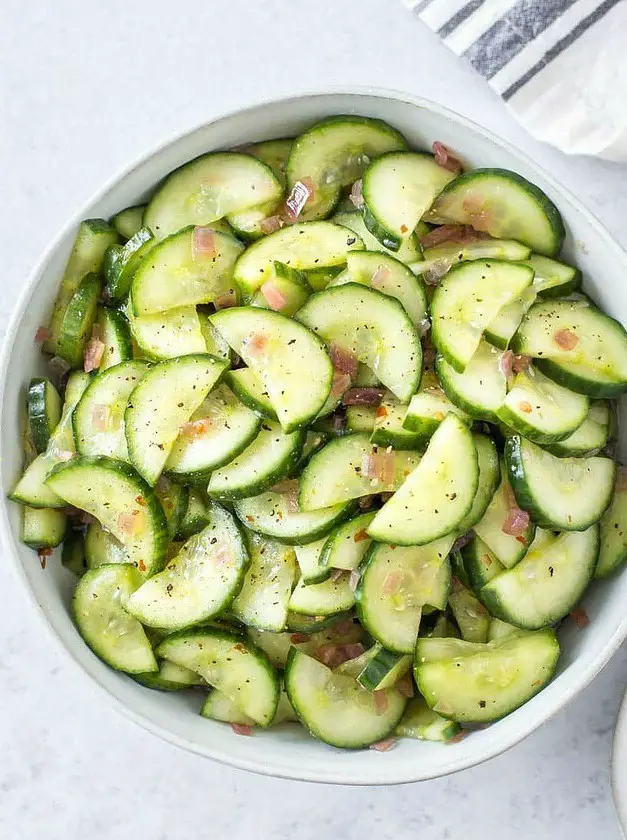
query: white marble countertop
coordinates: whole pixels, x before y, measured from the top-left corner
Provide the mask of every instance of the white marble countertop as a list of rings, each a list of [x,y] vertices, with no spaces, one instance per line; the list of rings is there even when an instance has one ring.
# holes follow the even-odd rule
[[[0,7],[0,159],[3,163],[0,208],[0,253],[2,257],[1,332],[30,266],[55,232],[107,177],[169,136],[230,109],[278,95],[334,85],[372,84],[411,91],[448,105],[523,146],[586,202],[626,245],[627,168],[565,157],[528,139],[481,80],[455,58],[395,0],[255,0],[106,0],[2,0]],[[222,767],[164,744],[119,716],[88,685],[43,630],[18,582],[7,572],[0,591],[0,838],[13,840],[163,840],[260,837],[264,840],[385,838],[539,840],[618,840],[609,784],[609,762],[612,728],[627,676],[627,649],[623,650],[584,693],[552,721],[509,753],[455,777],[396,788],[340,789],[263,778]]]

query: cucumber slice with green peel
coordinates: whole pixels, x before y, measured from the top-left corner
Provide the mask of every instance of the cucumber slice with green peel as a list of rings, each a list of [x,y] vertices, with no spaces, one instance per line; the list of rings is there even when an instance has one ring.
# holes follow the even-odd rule
[[[538,368],[556,382],[579,393],[594,397],[613,397],[627,390],[627,333],[620,323],[609,317],[585,300],[551,300],[537,302],[527,313],[512,341],[513,352],[535,357]]]
[[[368,661],[357,677],[358,684],[370,691],[378,691],[393,687],[401,678],[411,670],[412,664],[412,656],[405,654],[399,654],[388,651],[379,644],[375,644],[368,652],[370,655]]]
[[[424,250],[422,259],[409,266],[415,274],[421,275],[433,269],[444,272],[457,263],[478,259],[493,259],[515,261],[525,261],[531,256],[531,249],[513,240],[494,240],[486,239],[464,244],[452,242],[447,242]]]
[[[133,359],[133,349],[129,324],[124,314],[120,310],[101,308],[97,316],[96,327],[104,345],[104,349],[99,368],[100,373],[112,366]]]
[[[289,601],[289,612],[308,615],[323,616],[337,615],[351,609],[355,603],[355,594],[349,583],[348,573],[344,573],[336,579],[329,579],[319,583],[306,583],[302,578],[298,581]]]
[[[277,708],[280,687],[278,677],[265,654],[245,637],[235,635],[221,630],[197,629],[173,634],[165,638],[156,649],[157,655],[196,672],[209,684],[223,693],[259,725],[266,726],[272,722]]]
[[[217,231],[213,231],[214,249],[195,253],[194,244],[195,228],[188,227],[168,237],[153,247],[146,259],[142,261],[133,275],[131,289],[133,313],[137,316],[144,316],[162,312],[179,307],[212,302],[233,291],[233,268],[244,247],[234,236]]]
[[[559,458],[545,451],[536,445],[517,435],[506,440],[505,455],[509,479],[517,501],[521,508],[529,512],[536,522],[543,527],[555,530],[583,531],[599,520],[611,502],[617,465],[611,459],[602,457],[574,458]]]
[[[486,420],[490,422],[497,422],[497,413],[506,398],[506,379],[501,369],[501,352],[484,341],[480,342],[474,354],[467,364],[463,372],[459,372],[441,355],[436,358],[436,370],[443,389],[449,400],[468,416],[478,420]]]
[[[520,628],[496,618],[491,618],[488,636],[489,641],[493,642],[497,642],[508,637],[525,632],[520,630]]]
[[[56,466],[47,480],[49,488],[67,503],[94,516],[125,548],[131,561],[143,575],[149,576],[163,568],[167,544],[167,527],[163,510],[153,491],[135,470],[127,464],[104,457],[79,457],[67,463]]]
[[[204,681],[194,672],[186,668],[177,665],[166,660],[158,661],[159,671],[155,673],[151,673],[134,675],[135,680],[146,687],[153,689],[164,691],[178,691],[201,685],[205,685]]]
[[[490,620],[490,616],[485,607],[478,598],[458,581],[453,581],[452,590],[449,596],[449,605],[460,630],[461,636],[465,641],[481,643],[487,642]]]
[[[148,370],[148,366],[145,362],[139,360],[124,362],[108,369],[94,377],[84,392],[73,413],[73,424],[75,443],[79,455],[92,456],[102,455],[124,461],[129,461],[125,432],[125,413],[130,395]]]
[[[360,581],[356,591],[357,611],[360,622],[367,632],[388,650],[397,653],[413,653],[424,604],[445,607],[448,599],[451,578],[450,565],[445,561],[454,541],[454,537],[446,537],[425,546],[412,546],[400,547],[374,543],[365,558]]]
[[[125,428],[130,461],[149,484],[155,484],[165,465],[182,427],[199,407],[229,364],[206,354],[195,354],[164,361],[149,369],[131,394],[125,414]]]
[[[289,632],[276,633],[248,628],[247,633],[256,645],[265,651],[273,665],[278,668],[284,668],[292,645],[302,652],[313,656],[324,645],[354,644],[363,638],[363,630],[358,624],[341,616],[318,617],[317,624],[322,625],[322,629],[315,630],[310,617],[291,612],[288,616]]]
[[[81,577],[85,572],[87,568],[85,559],[84,538],[82,532],[71,530],[64,537],[61,560],[64,569],[65,568],[77,577]]]
[[[126,208],[114,215],[111,219],[111,224],[120,235],[125,239],[129,239],[142,228],[145,205],[138,205]]]
[[[111,245],[104,256],[103,269],[106,291],[110,298],[116,300],[122,300],[129,292],[133,275],[142,260],[152,249],[156,242],[151,231],[144,227],[139,230],[123,245]]]
[[[555,443],[545,445],[546,449],[554,455],[561,457],[584,457],[596,454],[607,445],[610,432],[610,408],[608,403],[604,401],[592,401],[586,418],[576,431],[566,438]]]
[[[368,530],[369,536],[378,541],[402,545],[423,545],[453,532],[470,510],[478,486],[479,474],[477,449],[470,431],[454,414],[448,414],[435,432],[421,461],[401,486],[376,515]]]
[[[437,618],[433,627],[426,632],[420,633],[421,636],[425,636],[431,638],[459,638],[460,634],[456,624],[444,614],[442,612]],[[452,556],[454,559],[454,553]]]
[[[535,284],[524,290],[518,299],[511,302],[504,306],[486,327],[484,333],[485,339],[495,346],[503,350],[508,348],[512,339],[520,325],[525,314],[536,300]]]
[[[32,508],[24,505],[22,512],[21,541],[26,545],[36,550],[41,549],[53,548],[59,545],[65,538],[67,526],[67,516],[63,511],[52,508]]]
[[[451,269],[435,290],[431,304],[433,342],[452,367],[462,373],[476,352],[485,329],[502,308],[520,296],[531,284],[534,271],[524,264],[497,260],[475,260],[458,264]]]
[[[411,235],[423,216],[443,189],[456,176],[452,172],[438,165],[431,154],[408,152],[390,152],[382,156],[368,166],[363,177],[362,193],[364,201],[363,215],[366,226],[377,239],[388,248],[397,251],[402,241]]]
[[[313,291],[307,282],[305,274],[281,263],[275,262],[274,276],[265,282],[263,286],[252,296],[251,305],[267,309],[272,309],[288,316],[292,316],[302,307]]]
[[[605,512],[600,522],[600,546],[598,563],[595,573],[596,577],[601,578],[608,576],[621,567],[627,557],[627,494],[624,489],[625,477],[625,467],[618,467],[617,476],[612,502]]]
[[[245,153],[257,158],[270,168],[283,187],[285,186],[287,162],[294,141],[293,138],[282,138],[273,140],[263,141],[246,146],[239,150]]]
[[[411,399],[406,411],[403,426],[406,430],[418,434],[425,443],[431,438],[448,413],[453,413],[469,426],[472,422],[469,416],[461,409],[451,402],[442,389],[436,376],[424,371],[420,390]]]
[[[410,699],[402,718],[395,730],[395,734],[401,737],[407,737],[425,741],[444,742],[449,741],[461,731],[459,724],[441,716],[428,707],[423,697],[415,697]]]
[[[223,500],[246,498],[259,495],[290,474],[299,460],[304,442],[304,431],[296,431],[289,434],[283,433],[279,424],[272,421],[264,421],[256,437],[239,455],[212,473],[207,488],[210,497]]]
[[[59,326],[59,337],[56,352],[62,358],[73,368],[82,368],[86,347],[96,320],[98,304],[101,296],[102,286],[101,280],[97,274],[93,273],[85,276],[80,282],[74,294],[69,301]]]
[[[494,616],[523,629],[534,630],[553,625],[569,614],[579,601],[593,576],[599,555],[599,527],[596,523],[585,531],[575,532],[564,532],[558,535],[538,531],[536,539],[525,556],[515,568],[502,572],[486,584],[481,591],[482,600]]]
[[[299,495],[299,503],[302,511],[314,511],[378,492],[390,492],[397,490],[420,461],[420,454],[409,452],[380,453],[377,447],[372,445],[366,434],[342,436],[329,442],[311,458],[301,475]],[[382,477],[370,476],[367,465],[378,456],[393,459],[393,467]]]
[[[125,607],[132,593],[142,584],[143,576],[133,565],[114,564],[87,571],[81,578],[75,591],[72,603],[73,618],[80,634],[95,654],[112,668],[131,674],[157,672],[159,668],[150,643],[140,622],[127,613]]]
[[[473,437],[477,451],[478,457],[479,477],[477,490],[471,507],[468,513],[457,527],[457,533],[463,535],[472,528],[481,520],[493,498],[501,479],[498,455],[495,445],[491,438],[479,433],[473,433]]]
[[[560,652],[560,647],[554,632],[548,629],[531,633],[518,634],[502,640],[481,645],[452,639],[445,640],[450,649],[444,657],[433,658],[444,640],[424,638],[419,639],[416,650],[414,673],[418,687],[428,706],[442,716],[463,723],[485,723],[497,720],[521,706],[542,689],[553,676]]]
[[[44,343],[43,348],[46,353],[59,354],[59,343],[61,335],[61,325],[70,301],[86,275],[99,271],[107,248],[118,241],[118,233],[110,224],[101,219],[89,219],[80,223],[76,238],[63,275],[55,303],[49,327],[51,335]]]
[[[373,371],[382,384],[386,387],[402,402],[408,402],[420,384],[422,360],[422,349],[418,333],[401,304],[387,295],[356,283],[347,283],[313,295],[296,315],[297,319],[311,329],[326,342],[336,344],[354,356]],[[394,341],[390,342],[390,336],[394,336]]]
[[[375,512],[367,512],[359,515],[342,524],[327,537],[319,557],[319,566],[324,569],[341,569],[350,571],[357,570],[372,542],[367,533],[367,529],[375,516]]]
[[[337,265],[335,266],[324,267],[317,269],[310,269],[304,272],[308,283],[314,292],[322,291],[337,277],[345,272],[345,265]],[[349,227],[347,224],[345,227]]]
[[[256,414],[240,402],[226,385],[219,384],[212,390],[193,414],[175,441],[165,466],[165,471],[173,478],[191,483],[209,479],[211,472],[232,461],[243,453],[256,437],[262,421]]]
[[[47,485],[46,480],[53,467],[66,461],[74,455],[76,451],[72,427],[72,416],[76,405],[90,381],[90,375],[80,372],[75,372],[70,375],[67,385],[61,420],[50,437],[46,450],[35,458],[28,466],[9,495],[11,500],[33,507],[50,507],[55,508],[66,507],[65,502]]]
[[[491,580],[507,569],[490,550],[484,541],[475,534],[470,542],[460,550],[463,561],[463,565],[470,585],[473,590],[478,591]]]
[[[289,433],[313,420],[325,403],[331,388],[333,373],[333,367],[321,340],[309,330],[292,319],[278,313],[253,307],[242,307],[235,309],[225,309],[215,314],[212,319],[213,324],[232,348],[243,360],[262,383],[285,433]],[[306,369],[308,376],[302,376]]]
[[[38,455],[46,450],[51,436],[61,420],[62,410],[62,401],[54,385],[49,380],[42,378],[32,378],[29,384],[27,396],[27,411],[29,432]]]
[[[529,247],[540,255],[552,257],[560,251],[565,235],[565,230],[560,213],[544,192],[521,176],[508,170],[482,167],[460,175],[445,187],[425,217],[427,222],[468,224],[499,239],[513,239]]]
[[[171,539],[174,539],[179,532],[187,509],[188,504],[189,488],[183,486],[170,481],[166,478],[162,477],[155,487],[155,493],[161,504],[166,518],[168,533]]]
[[[295,139],[287,164],[287,191],[291,191],[298,182],[304,179],[313,185],[313,194],[304,206],[301,216],[308,220],[324,218],[334,209],[340,196],[340,190],[361,178],[370,161],[389,151],[407,149],[407,143],[401,134],[383,121],[367,117],[342,115],[328,118],[316,124]]]
[[[199,157],[183,165],[168,176],[147,205],[142,223],[152,230],[156,238],[162,239],[190,225],[208,225],[231,214],[235,214],[280,200],[283,192],[281,185],[269,167],[254,157],[236,152],[214,152]]]
[[[581,284],[581,272],[577,268],[538,254],[533,254],[523,260],[535,270],[534,289],[539,298],[564,297],[578,290]]]
[[[226,219],[235,235],[244,242],[252,242],[264,236],[263,222],[283,209],[282,196],[279,200],[275,199],[263,205],[239,213],[229,214]]]
[[[261,380],[251,368],[241,368],[236,370],[228,371],[225,375],[225,381],[243,404],[260,416],[272,420],[277,420],[276,412],[272,406],[268,393]]]
[[[500,469],[500,482],[483,516],[474,526],[475,533],[484,542],[499,561],[507,568],[515,566],[525,555],[535,535],[535,525],[531,520],[528,529],[519,537],[515,537],[503,531],[503,527],[508,517],[510,510],[514,503],[514,495],[508,479],[506,465],[502,463]]]
[[[255,721],[244,713],[235,702],[226,695],[220,691],[213,689],[209,693],[204,702],[200,712],[201,716],[213,720],[234,724],[249,726],[255,726]]]
[[[325,632],[335,632],[335,628],[339,628],[343,623],[353,622],[353,614],[351,610],[337,615],[325,616],[317,616],[295,613],[292,612],[288,613],[287,628],[291,633],[302,635],[309,634],[314,634]],[[358,641],[362,639],[363,635],[362,628],[355,640]]]
[[[346,410],[345,418],[346,422],[346,428],[349,432],[356,433],[363,433],[371,435],[374,430],[376,418],[376,409],[368,407],[352,406],[348,406]],[[403,405],[404,412],[408,409]]]
[[[296,545],[304,545],[315,541],[328,534],[338,525],[350,516],[354,508],[352,503],[341,503],[331,507],[310,512],[295,511],[286,494],[269,491],[255,497],[234,501],[234,507],[236,514],[247,528],[286,543]]]
[[[234,280],[242,293],[251,295],[273,276],[274,262],[278,261],[294,269],[305,271],[312,269],[341,266],[345,265],[348,251],[364,249],[362,241],[353,231],[334,223],[325,221],[301,222],[283,228],[267,236],[248,247],[237,262],[234,271]]]
[[[129,598],[125,609],[145,625],[169,631],[178,630],[209,620],[227,608],[241,589],[250,561],[245,541],[239,525],[229,512],[216,505],[210,508],[210,524],[187,541],[176,556],[169,561],[165,569],[148,580]]]
[[[332,568],[322,564],[320,559],[322,551],[326,543],[327,537],[322,537],[321,539],[307,544],[294,547],[302,580],[304,585],[308,585],[322,582],[328,579]]]
[[[508,393],[497,412],[498,419],[529,440],[539,444],[555,443],[566,438],[578,429],[589,414],[589,398],[564,388],[543,375],[540,371],[530,366],[528,370],[517,374],[510,385]]]
[[[404,308],[414,324],[420,325],[427,316],[427,302],[424,284],[406,265],[393,257],[380,252],[358,251],[347,254],[347,268],[346,275],[340,275],[329,283],[330,287],[348,282],[360,283],[397,299]]]
[[[412,264],[422,258],[422,251],[417,234],[403,240],[398,250],[392,250],[386,247],[370,232],[366,226],[361,212],[354,210],[344,210],[333,215],[332,221],[349,229],[355,233],[363,243],[364,248],[369,252],[380,252],[388,255],[405,264]]]
[[[142,355],[151,360],[159,361],[191,354],[211,352],[208,347],[199,317],[194,306],[185,306],[173,308],[163,312],[137,317],[133,312],[132,303],[126,309],[132,335]]]
[[[177,536],[178,539],[187,539],[193,535],[199,533],[211,521],[211,508],[205,495],[204,491],[197,487],[191,487],[188,494],[187,505],[180,524]]]
[[[206,345],[206,352],[218,358],[231,362],[232,360],[232,353],[228,344],[221,335],[218,330],[214,327],[210,316],[203,311],[198,311],[201,331]]]
[[[85,565],[89,569],[94,569],[104,565],[119,564],[128,564],[132,562],[128,553],[122,543],[96,521],[89,524],[85,533],[84,544]]]
[[[296,713],[303,724],[313,736],[333,746],[353,749],[367,746],[381,740],[390,734],[399,722],[406,705],[406,698],[393,688],[384,690],[385,710],[381,711],[384,703],[377,703],[374,693],[366,690],[352,677],[335,673],[321,663],[294,648],[289,656],[285,672],[285,685],[288,697]]]
[[[423,448],[426,442],[424,434],[410,431],[403,426],[408,410],[408,406],[401,403],[389,394],[388,396],[384,397],[380,405],[373,411],[374,421],[371,437],[371,443],[384,447],[391,446],[396,449],[409,450]]]

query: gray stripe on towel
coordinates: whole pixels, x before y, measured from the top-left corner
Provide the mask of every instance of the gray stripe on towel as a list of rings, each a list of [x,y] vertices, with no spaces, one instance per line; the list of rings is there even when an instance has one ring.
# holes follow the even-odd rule
[[[438,31],[438,35],[443,39],[447,37],[462,23],[476,11],[479,7],[483,5],[484,0],[472,0],[465,5],[450,19],[446,23],[442,25]]]

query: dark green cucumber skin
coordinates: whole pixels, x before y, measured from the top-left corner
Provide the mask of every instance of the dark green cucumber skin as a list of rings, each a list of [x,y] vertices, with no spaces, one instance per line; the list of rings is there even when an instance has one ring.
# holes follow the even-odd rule
[[[555,205],[541,189],[523,177],[512,171],[499,168],[478,168],[462,174],[445,186],[439,196],[444,196],[450,192],[457,191],[457,188],[469,186],[478,178],[489,176],[502,177],[513,182],[529,193],[542,208],[548,219],[554,235],[555,241],[551,251],[542,252],[542,256],[553,257],[561,250],[566,233],[564,224],[560,213]]]
[[[87,570],[85,554],[84,537],[81,531],[68,531],[63,544],[62,555],[62,565],[78,577],[82,576]]]
[[[84,277],[70,301],[61,322],[58,346],[58,354],[73,368],[78,368],[82,366],[85,349],[96,319],[98,303],[101,295],[102,287],[101,281],[97,274],[91,273]]]
[[[572,280],[560,284],[537,292],[538,298],[546,300],[566,297],[574,292],[576,292],[581,288],[582,278],[581,272],[578,268]]]
[[[460,396],[458,392],[451,386],[446,376],[441,374],[441,370],[444,361],[450,364],[441,354],[438,354],[435,361],[435,368],[442,389],[449,400],[456,406],[463,411],[474,420],[486,421],[494,423],[498,421],[496,414],[489,411],[480,411],[475,404],[469,402]]]
[[[270,410],[264,405],[253,398],[249,391],[241,386],[237,378],[231,377],[228,370],[224,376],[224,380],[242,403],[256,413],[261,416],[271,420],[278,421],[277,413]]]
[[[323,617],[306,616],[308,615],[289,612],[288,614],[286,630],[295,633],[315,633],[328,628],[336,624],[353,617],[352,612],[347,611]]]
[[[53,429],[49,427],[46,406],[46,387],[54,387],[49,381],[43,378],[32,378],[29,384],[27,400],[27,409],[30,433],[37,453],[40,454],[45,451]]]
[[[300,536],[292,537],[287,537],[262,530],[247,521],[242,523],[250,530],[271,538],[281,543],[289,545],[306,545],[328,535],[333,530],[339,525],[348,519],[354,513],[357,506],[356,502],[348,502],[343,510],[342,510],[330,521],[308,533]],[[239,514],[236,507],[235,514],[239,519]]]
[[[112,347],[111,343],[107,348],[109,352],[113,353],[116,348],[120,358],[119,361],[127,361],[133,359],[133,349],[129,324],[127,319],[123,313],[119,310],[115,309],[104,308],[101,313],[99,320],[107,320],[109,323],[105,329],[109,329],[114,335],[116,346]],[[105,332],[103,340],[107,337]]]
[[[384,246],[390,250],[395,252],[399,250],[402,243],[402,239],[391,235],[389,231],[383,226],[371,212],[366,204],[364,204],[362,212],[364,224],[370,233]]]
[[[398,654],[382,649],[381,649],[377,655],[369,661],[363,672],[358,676],[358,682],[366,689],[370,691],[375,691],[388,674],[398,663],[403,658],[404,654]]]
[[[152,235],[148,229],[139,229],[123,246],[113,245],[106,251],[103,267],[107,293],[113,300],[121,300],[126,297],[130,289],[133,273],[149,249],[144,246],[152,240]]]
[[[576,392],[594,398],[611,398],[619,396],[627,390],[627,383],[603,383],[582,377],[569,371],[567,367],[562,366],[558,361],[550,359],[543,359],[535,358],[534,363],[540,371],[555,382]]]

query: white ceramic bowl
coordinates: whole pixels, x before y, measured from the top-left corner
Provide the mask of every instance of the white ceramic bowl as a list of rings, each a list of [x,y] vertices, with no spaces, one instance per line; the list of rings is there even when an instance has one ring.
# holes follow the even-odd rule
[[[557,677],[544,691],[506,719],[451,746],[404,740],[388,753],[339,751],[311,739],[302,729],[287,725],[246,738],[234,735],[229,727],[200,718],[198,694],[171,695],[148,690],[102,664],[84,644],[71,623],[68,611],[73,582],[55,557],[44,572],[30,550],[19,542],[19,508],[4,500],[22,465],[20,429],[25,384],[32,375],[45,373],[45,364],[33,340],[38,325],[46,323],[80,218],[110,216],[126,206],[143,201],[163,175],[203,152],[269,138],[294,135],[320,118],[333,114],[354,113],[382,118],[401,130],[415,148],[429,148],[436,139],[457,148],[471,165],[511,168],[539,185],[558,205],[569,231],[564,254],[584,270],[586,288],[604,309],[627,324],[627,255],[583,205],[515,149],[466,120],[438,106],[398,93],[358,91],[307,95],[264,104],[218,119],[161,147],[101,190],[54,241],[29,279],[7,335],[1,369],[2,416],[0,430],[0,466],[2,486],[1,528],[9,557],[18,565],[31,599],[37,603],[48,628],[59,640],[80,667],[125,715],[162,738],[200,754],[237,767],[281,777],[337,783],[366,784],[391,784],[432,778],[470,767],[511,747],[552,716],[596,675],[627,635],[627,575],[593,587],[584,601],[592,622],[584,632],[568,621],[560,634],[563,652]]]

